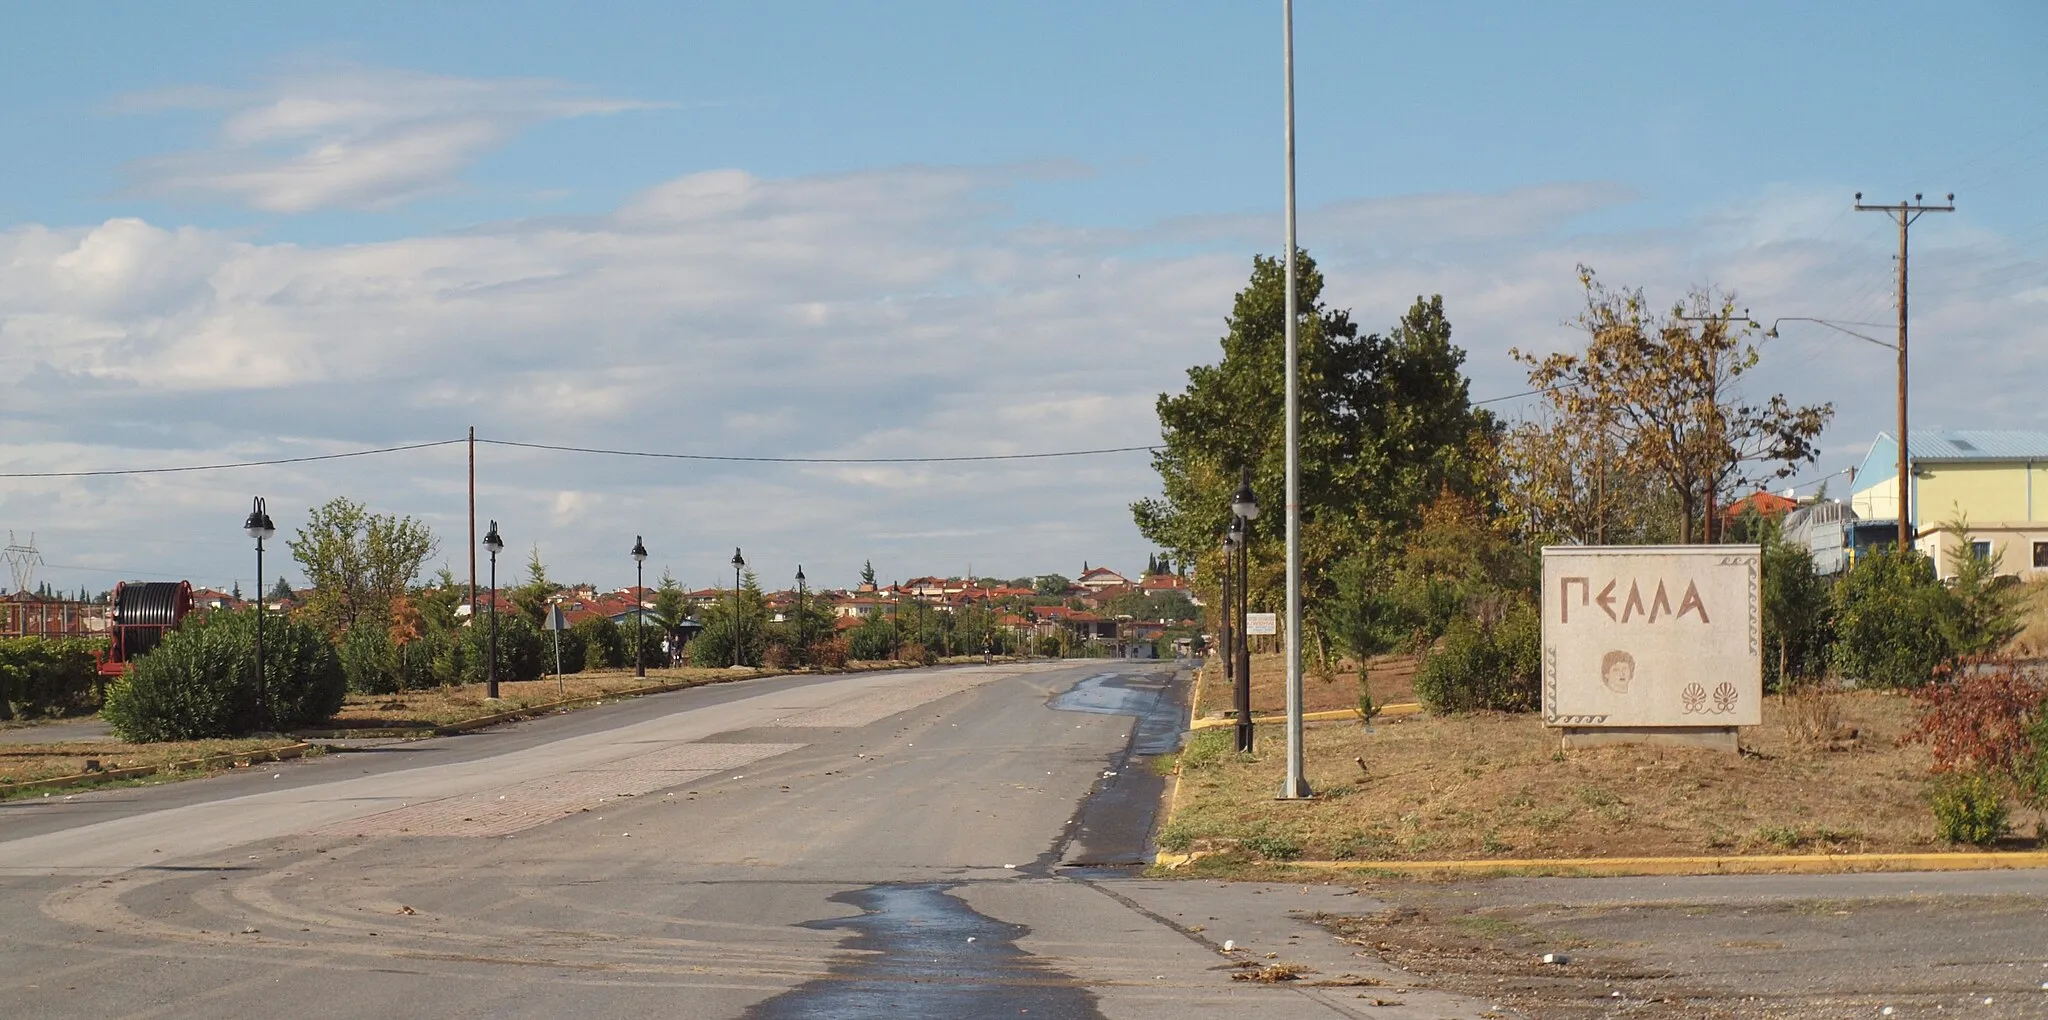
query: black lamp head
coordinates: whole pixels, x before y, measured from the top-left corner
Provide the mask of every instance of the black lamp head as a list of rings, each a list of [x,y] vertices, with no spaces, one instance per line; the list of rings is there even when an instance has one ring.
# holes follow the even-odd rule
[[[643,563],[648,555],[643,543],[642,536],[636,536],[636,540],[630,554],[636,562]]]
[[[271,537],[275,532],[275,527],[267,513],[267,503],[263,497],[258,496],[253,498],[251,511],[244,523],[245,532],[251,537],[261,540]]]
[[[731,560],[731,565],[736,569],[744,568],[745,564],[740,548],[736,547],[734,555]]]
[[[500,535],[496,520],[491,520],[486,535],[482,543],[490,553],[494,556],[504,548],[504,543]]]

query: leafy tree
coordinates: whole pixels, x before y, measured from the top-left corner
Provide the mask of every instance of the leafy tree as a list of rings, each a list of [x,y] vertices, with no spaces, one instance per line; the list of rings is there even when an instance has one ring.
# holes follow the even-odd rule
[[[1348,312],[1326,308],[1320,300],[1324,279],[1311,258],[1301,253],[1299,266],[1300,450],[1303,572],[1312,600],[1330,593],[1333,566],[1352,555],[1388,544],[1417,521],[1420,510],[1444,487],[1479,496],[1488,483],[1495,422],[1469,403],[1463,351],[1454,345],[1441,298],[1418,299],[1389,334],[1361,334]],[[1250,283],[1236,295],[1219,364],[1191,367],[1183,393],[1161,395],[1157,405],[1165,446],[1153,456],[1164,494],[1131,506],[1141,534],[1196,562],[1198,578],[1221,576],[1221,554],[1217,547],[1242,468],[1249,468],[1261,505],[1276,511],[1251,529],[1251,601],[1273,606],[1282,583],[1284,528],[1274,522],[1283,504],[1285,272],[1280,259],[1255,257]]]
[[[1819,678],[1826,670],[1833,620],[1828,583],[1816,574],[1810,550],[1782,540],[1772,528],[1763,536],[1761,569],[1764,675],[1768,689],[1782,691],[1801,682]]]
[[[405,517],[370,513],[364,505],[339,497],[310,511],[308,521],[287,544],[311,587],[303,612],[332,637],[345,633],[360,620],[370,620],[380,627],[388,625],[391,601],[404,594],[437,544],[427,524]]]
[[[1064,596],[1067,591],[1073,587],[1072,580],[1060,574],[1047,574],[1038,576],[1033,583],[1033,590],[1038,594],[1048,596]]]
[[[1591,438],[1571,442],[1583,460],[1586,444],[1619,467],[1656,480],[1678,501],[1680,543],[1713,538],[1707,507],[1720,494],[1787,476],[1818,457],[1815,441],[1834,411],[1831,404],[1794,408],[1779,394],[1757,405],[1741,402],[1739,381],[1759,363],[1758,351],[1748,338],[1748,321],[1734,316],[1734,295],[1696,289],[1664,315],[1653,314],[1640,289],[1608,289],[1583,265],[1579,269],[1587,303],[1577,323],[1589,336],[1585,350],[1539,356],[1512,351],[1529,370],[1529,381],[1576,436]],[[1557,485],[1537,471],[1521,481]]]
[[[738,614],[736,627],[734,599],[729,595],[698,608],[705,627],[690,643],[691,665],[721,667],[738,664],[760,665],[770,636],[765,596],[754,573],[750,570],[744,574],[738,597]]]
[[[628,664],[630,649],[622,629],[608,617],[597,615],[578,622],[572,629],[585,650],[583,660],[586,668],[618,669]]]
[[[1830,655],[1833,665],[1843,674],[1877,687],[1916,687],[1927,682],[1938,667],[1956,657],[1951,637],[1956,631],[1959,608],[1953,594],[1937,579],[1932,561],[1914,551],[1901,555],[1887,545],[1860,556],[1832,590],[1835,636]]]
[[[888,617],[879,613],[865,619],[862,624],[848,633],[849,649],[852,658],[856,660],[875,661],[891,658],[900,640],[894,622]]]

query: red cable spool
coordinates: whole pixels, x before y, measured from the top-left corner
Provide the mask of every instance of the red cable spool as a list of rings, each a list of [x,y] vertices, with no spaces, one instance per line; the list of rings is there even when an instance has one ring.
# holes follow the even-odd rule
[[[169,631],[175,629],[192,610],[192,588],[188,581],[174,582],[118,582],[112,594],[108,650],[100,665],[100,672],[105,675],[119,675],[126,672],[129,663],[158,646]]]

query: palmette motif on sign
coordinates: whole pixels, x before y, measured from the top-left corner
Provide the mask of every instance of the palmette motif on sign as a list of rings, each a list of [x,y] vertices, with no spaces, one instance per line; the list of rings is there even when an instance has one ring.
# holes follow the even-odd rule
[[[1706,689],[1700,684],[1696,683],[1690,683],[1685,686],[1681,693],[1682,711],[1686,714],[1703,713],[1707,697]]]

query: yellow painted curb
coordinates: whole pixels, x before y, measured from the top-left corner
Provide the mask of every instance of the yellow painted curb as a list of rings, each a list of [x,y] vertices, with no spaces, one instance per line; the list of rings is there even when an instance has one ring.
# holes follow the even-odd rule
[[[1304,713],[1302,717],[1305,722],[1355,720],[1359,717],[1357,711],[1352,709],[1339,709]],[[1419,703],[1400,703],[1382,706],[1377,715],[1386,717],[1419,714],[1424,710]],[[1235,719],[1227,717],[1213,717],[1193,720],[1190,724],[1190,729],[1195,730],[1234,725]],[[1279,724],[1287,721],[1284,715],[1272,716],[1253,716],[1254,724]]]
[[[1970,852],[1810,855],[1703,856],[1615,858],[1505,859],[1429,861],[1308,861],[1274,862],[1279,866],[1338,872],[1369,872],[1411,875],[1502,874],[1533,874],[1594,877],[1742,874],[1821,874],[1890,871],[1947,871],[2048,869],[2048,851],[2003,853]],[[1155,862],[1163,867],[1177,868],[1199,855],[1159,853]]]

